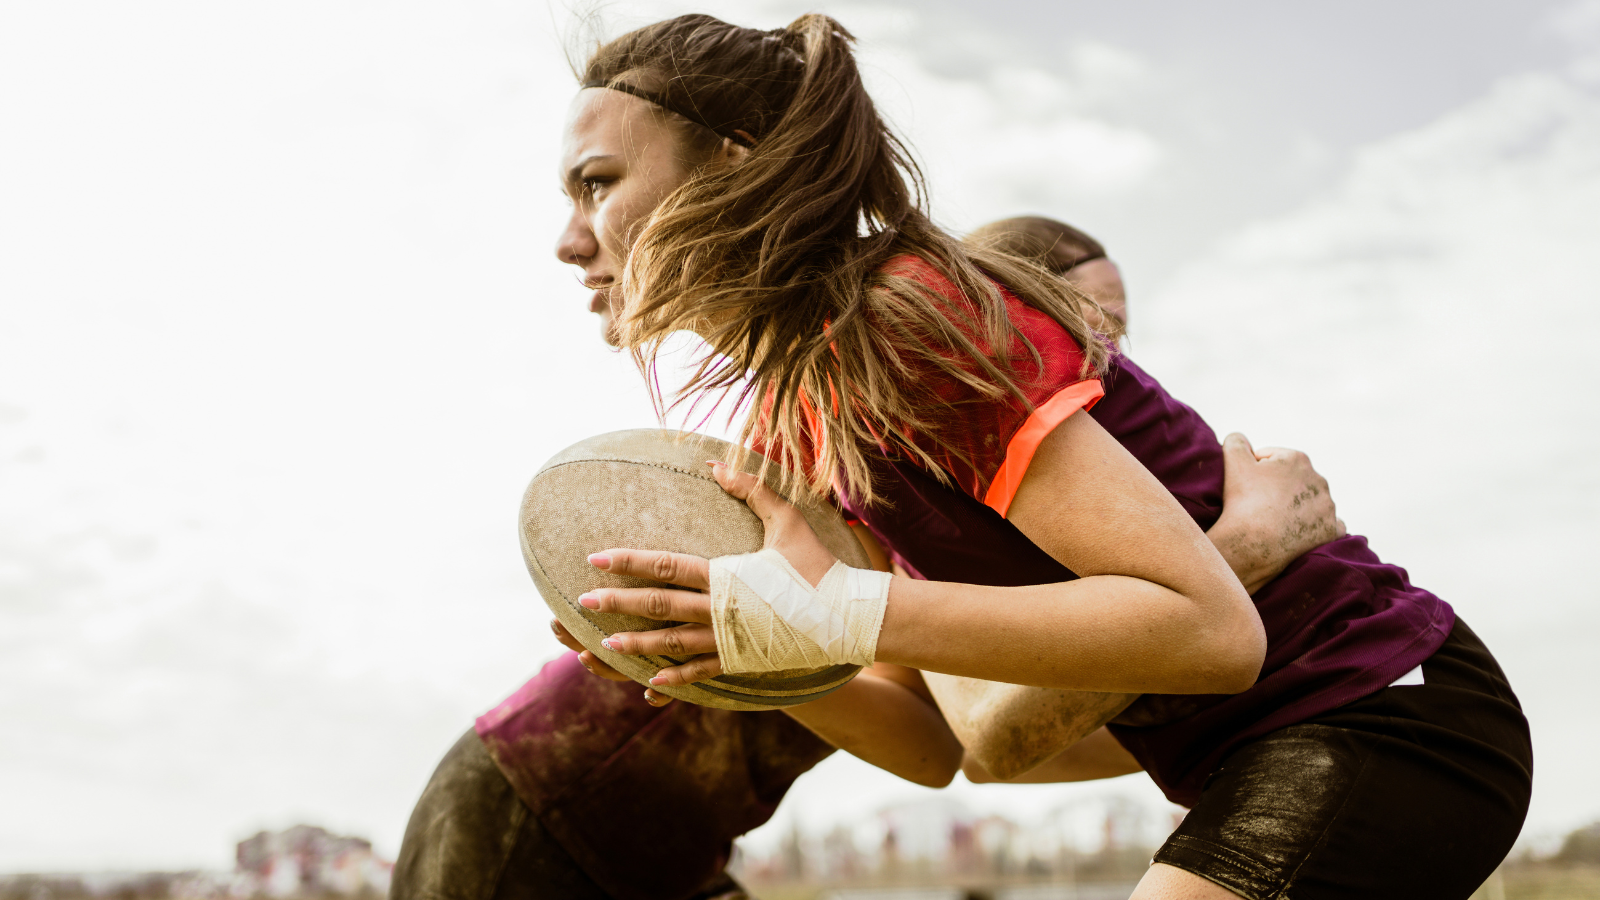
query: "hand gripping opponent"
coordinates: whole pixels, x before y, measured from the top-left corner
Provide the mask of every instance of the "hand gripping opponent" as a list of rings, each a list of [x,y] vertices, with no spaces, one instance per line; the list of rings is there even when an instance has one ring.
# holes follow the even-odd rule
[[[892,577],[889,573],[853,568],[837,561],[813,588],[777,550],[767,549],[755,553],[720,557],[709,560],[712,627],[724,672],[736,674],[823,667],[835,664],[872,665]]]

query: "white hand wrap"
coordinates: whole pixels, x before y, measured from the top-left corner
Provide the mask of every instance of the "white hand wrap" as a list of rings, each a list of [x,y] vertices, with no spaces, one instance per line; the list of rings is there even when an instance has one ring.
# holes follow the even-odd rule
[[[884,616],[891,574],[855,568],[837,561],[814,589],[777,550],[767,549],[756,553],[720,557],[710,560],[711,619],[723,671],[731,674],[825,667],[832,664],[872,665]]]

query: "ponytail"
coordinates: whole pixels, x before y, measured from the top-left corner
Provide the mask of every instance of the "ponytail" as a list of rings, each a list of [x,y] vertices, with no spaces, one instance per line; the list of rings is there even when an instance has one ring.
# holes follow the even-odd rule
[[[1062,325],[1084,347],[1087,369],[1099,369],[1109,352],[1084,320],[1084,297],[1034,262],[996,250],[967,250],[926,215],[924,178],[905,145],[886,127],[861,81],[850,33],[832,17],[810,13],[770,33],[740,28],[703,15],[682,16],[639,29],[598,48],[581,75],[582,84],[617,88],[642,96],[711,135],[745,139],[752,150],[737,167],[702,167],[660,204],[634,243],[621,279],[620,336],[643,370],[651,371],[662,344],[675,330],[696,330],[710,345],[687,385],[668,402],[648,378],[659,411],[733,393],[731,415],[746,410],[742,439],[759,443],[782,464],[784,489],[825,491],[836,478],[851,496],[867,504],[875,499],[867,455],[885,451],[909,457],[946,479],[939,457],[967,463],[967,443],[940,436],[949,406],[929,385],[944,378],[964,383],[983,397],[1022,396],[1006,354],[995,360],[980,348],[1022,345],[1037,363],[1038,351],[1012,326],[994,278]],[[884,264],[899,253],[920,256],[972,302],[955,307],[919,280],[884,273]]]

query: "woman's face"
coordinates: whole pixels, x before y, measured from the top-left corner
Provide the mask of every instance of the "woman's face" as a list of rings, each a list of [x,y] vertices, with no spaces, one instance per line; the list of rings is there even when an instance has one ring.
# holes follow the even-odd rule
[[[1124,285],[1118,268],[1110,259],[1100,258],[1083,263],[1068,270],[1063,277],[1098,302],[1106,312],[1118,319],[1123,325],[1127,325],[1127,303]]]
[[[613,346],[619,343],[612,297],[634,239],[659,203],[688,178],[691,168],[685,160],[678,132],[653,104],[629,94],[603,88],[582,89],[572,103],[564,131],[559,174],[563,191],[572,203],[572,214],[555,247],[559,260],[582,268],[584,285],[595,290],[589,301],[589,310],[600,316],[602,337]]]

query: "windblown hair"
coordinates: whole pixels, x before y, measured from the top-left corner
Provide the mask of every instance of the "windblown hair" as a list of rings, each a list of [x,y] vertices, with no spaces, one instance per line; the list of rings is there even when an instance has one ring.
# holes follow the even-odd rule
[[[982,398],[1021,394],[1010,349],[1020,345],[1038,362],[1038,350],[1012,325],[996,281],[1059,323],[1084,347],[1088,371],[1098,371],[1111,351],[1085,319],[1086,298],[1034,259],[994,249],[968,248],[929,221],[921,173],[906,147],[882,121],[859,76],[849,32],[831,17],[810,13],[773,32],[736,27],[706,15],[686,15],[649,25],[597,47],[582,70],[581,84],[616,88],[653,100],[705,137],[687,145],[701,154],[726,138],[753,148],[738,165],[702,165],[658,206],[633,243],[613,304],[619,336],[646,374],[659,411],[736,392],[730,417],[745,409],[742,440],[759,445],[782,465],[781,485],[792,496],[804,487],[824,493],[832,482],[861,503],[875,502],[868,455],[887,452],[908,457],[945,480],[950,459],[969,464],[968,442],[940,434],[950,406],[933,388],[941,379],[961,382]],[[694,330],[710,345],[683,389],[667,404],[652,373],[664,339],[677,330]],[[885,262],[900,253],[920,257],[957,287],[968,303],[955,304],[915,277],[883,271]]]

